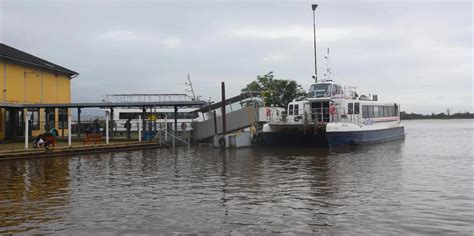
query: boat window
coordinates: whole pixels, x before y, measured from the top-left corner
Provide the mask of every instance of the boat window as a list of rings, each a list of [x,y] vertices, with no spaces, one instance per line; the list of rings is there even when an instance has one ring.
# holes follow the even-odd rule
[[[394,116],[398,116],[398,105],[396,104],[394,104]]]
[[[342,87],[338,85],[333,85],[332,95],[342,94]]]
[[[331,86],[330,85],[332,84],[321,83],[317,83],[319,84],[313,84],[310,88],[308,92],[308,97],[313,98],[325,97],[329,97],[330,95],[330,91],[329,91]]]
[[[374,114],[373,112],[373,117],[376,117],[374,118],[379,117],[378,110],[378,106],[373,106]]]
[[[379,106],[378,114],[379,112],[378,116],[380,117],[384,117],[384,107],[383,106]]]
[[[298,115],[299,113],[299,106],[300,105],[296,104],[294,106],[294,115]]]
[[[348,114],[353,114],[353,103],[348,103]]]
[[[288,115],[293,115],[293,105],[291,104],[290,103],[288,111]]]
[[[368,111],[368,109],[369,111],[368,106],[363,105],[362,108],[362,114],[363,118],[368,118],[369,116]]]
[[[359,103],[355,103],[354,106],[354,114],[359,114],[360,112],[360,104]]]
[[[372,106],[368,106],[368,116],[369,118],[373,118],[374,116],[374,107]]]

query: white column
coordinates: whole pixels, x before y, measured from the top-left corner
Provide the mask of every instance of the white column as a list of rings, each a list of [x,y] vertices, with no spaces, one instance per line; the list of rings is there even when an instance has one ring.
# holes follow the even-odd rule
[[[106,144],[109,144],[109,111],[106,111]]]
[[[28,138],[29,132],[29,123],[28,114],[28,110],[26,110],[28,109],[24,110],[24,118],[25,128],[24,126],[25,135],[24,133],[25,139],[25,149],[28,149],[29,141],[29,136]]]
[[[138,131],[139,141],[140,142],[142,141],[142,137],[141,133],[142,123],[141,115],[139,115],[138,127]]]
[[[71,125],[71,116],[72,115],[68,114],[68,145],[71,146],[71,132],[72,134]]]

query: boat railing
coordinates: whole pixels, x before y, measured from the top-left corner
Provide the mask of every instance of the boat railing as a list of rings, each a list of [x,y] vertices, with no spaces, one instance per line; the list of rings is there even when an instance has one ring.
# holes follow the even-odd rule
[[[336,109],[336,111],[334,114],[330,114],[329,109],[330,108],[313,108],[311,113],[311,122],[315,123],[349,123],[354,124],[359,126],[362,125],[362,118],[358,115],[349,115],[346,109]]]
[[[349,99],[355,99],[357,97],[356,88],[357,87],[349,86],[344,86],[344,96]]]

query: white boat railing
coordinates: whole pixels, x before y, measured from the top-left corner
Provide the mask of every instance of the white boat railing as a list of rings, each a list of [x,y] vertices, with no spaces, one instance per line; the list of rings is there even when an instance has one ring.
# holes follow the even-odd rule
[[[311,117],[311,122],[324,123],[349,123],[354,124],[359,126],[363,124],[362,123],[363,119],[357,114],[351,115],[353,114],[348,114],[346,110],[345,109],[339,110],[336,109],[336,113],[332,114],[329,113],[329,108],[314,108],[310,110],[312,110]]]

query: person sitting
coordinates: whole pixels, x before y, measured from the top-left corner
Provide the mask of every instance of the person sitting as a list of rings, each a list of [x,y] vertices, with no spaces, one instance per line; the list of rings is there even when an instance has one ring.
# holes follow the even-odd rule
[[[46,149],[51,145],[55,146],[54,145],[50,140],[52,136],[53,138],[54,136],[48,132],[44,132],[46,133],[39,134],[33,143],[33,148],[46,148]]]
[[[58,136],[58,132],[56,128],[54,128],[54,127],[50,129],[49,132],[52,136],[57,137]]]

